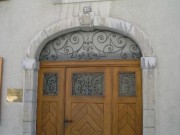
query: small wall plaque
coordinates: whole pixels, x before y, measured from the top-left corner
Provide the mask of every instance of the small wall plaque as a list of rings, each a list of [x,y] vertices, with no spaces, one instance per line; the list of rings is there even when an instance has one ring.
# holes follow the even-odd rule
[[[8,89],[7,92],[7,98],[6,98],[8,102],[22,102],[23,92],[23,90],[21,89]]]

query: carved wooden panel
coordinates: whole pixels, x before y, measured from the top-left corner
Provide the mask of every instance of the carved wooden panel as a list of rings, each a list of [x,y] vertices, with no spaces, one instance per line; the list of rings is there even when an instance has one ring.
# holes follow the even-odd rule
[[[77,103],[73,103],[72,106],[71,114],[72,116],[72,120],[73,122],[71,126],[71,135],[103,135],[104,127],[104,105],[102,104],[95,104]]]
[[[141,81],[141,77],[140,68],[133,66],[131,67],[119,66],[111,64],[111,66],[103,65],[95,67],[86,67],[76,66],[63,68],[56,67],[58,68],[44,68],[44,67],[40,70],[39,77],[38,102],[37,135],[142,135],[142,102]],[[74,80],[78,80],[77,77],[81,78],[78,82],[79,82],[76,89],[80,90],[79,83],[83,85],[82,80],[85,80],[87,87],[88,92],[91,92],[91,88],[97,88],[90,85],[93,82],[97,83],[102,82],[104,83],[103,89],[103,96],[98,96],[95,94],[90,94],[90,96],[86,94],[81,94],[80,96],[76,96],[73,94]],[[57,96],[47,95],[43,94],[44,80],[44,74],[48,74],[47,78],[55,75],[58,78],[56,88],[58,88]],[[121,81],[126,84],[128,81],[128,87],[135,86],[133,90],[136,92],[136,96],[125,96],[127,95],[120,96],[119,90],[123,90],[120,84]],[[98,77],[100,72],[100,77],[96,81],[89,81],[98,75]],[[132,83],[129,83],[129,76]],[[87,66],[86,61],[85,64]],[[53,73],[57,73],[56,75]]]
[[[128,67],[124,68],[120,67],[117,67],[113,69],[113,100],[112,98],[113,106],[113,135],[142,135],[142,101],[141,82],[141,75],[140,68],[136,67]]]
[[[66,73],[66,79],[69,81],[66,81],[66,109],[65,114],[67,121],[71,121],[72,119],[72,122],[68,123],[67,124],[65,131],[65,135],[111,135],[111,107],[110,100],[112,91],[111,90],[111,83],[109,83],[111,79],[110,76],[111,75],[110,68],[104,67],[85,67],[81,68],[67,68]],[[103,79],[104,85],[104,96],[97,96],[96,94],[92,94],[91,96],[82,95],[80,96],[76,96],[72,95],[73,81],[73,77],[72,77],[74,74],[83,75],[83,79],[85,73],[88,73],[88,77],[85,78],[86,82],[100,83]],[[96,89],[96,84],[95,87],[91,87]],[[92,79],[94,81],[88,81]],[[95,82],[93,79],[93,78],[96,80]],[[91,92],[91,89],[88,90]],[[98,79],[96,78],[98,75]],[[89,84],[91,83],[86,83]]]
[[[56,115],[59,115],[57,111],[58,111],[57,108],[58,108],[57,105],[58,105],[57,102],[43,102],[42,109],[42,135],[57,135],[57,118],[58,116]]]
[[[136,125],[137,127],[136,122],[136,104],[119,104],[118,109],[118,123],[119,121],[118,126],[119,134],[122,135],[136,135]]]
[[[39,80],[38,89],[37,116],[37,126],[36,135],[63,135],[64,133],[64,90],[64,81],[65,83],[64,75],[65,73],[63,68],[41,68],[39,72]]]

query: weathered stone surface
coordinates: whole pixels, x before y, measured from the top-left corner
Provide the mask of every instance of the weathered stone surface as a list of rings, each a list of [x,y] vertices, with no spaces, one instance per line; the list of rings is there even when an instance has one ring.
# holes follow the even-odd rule
[[[144,128],[143,133],[143,135],[154,135],[155,133],[155,128]]]
[[[30,102],[34,103],[32,102],[36,103],[37,101],[37,91],[30,89],[31,90],[27,89],[24,89],[24,93],[23,102]]]
[[[143,116],[144,120],[143,118],[143,124],[144,128],[154,128],[155,126],[155,110],[151,109],[144,109],[143,113],[144,117]]]
[[[24,122],[22,123],[26,123],[29,122],[33,124],[36,120],[36,103],[28,102],[24,102],[23,105],[23,120]],[[29,128],[28,127],[28,125],[26,125],[26,128]],[[26,132],[31,132],[29,131],[23,131]],[[33,126],[35,125],[31,125],[29,126]],[[25,129],[27,130],[28,130],[28,129]]]
[[[156,57],[142,57],[141,60],[141,68],[144,69],[154,69],[156,66]]]
[[[30,58],[28,59],[24,59],[23,64],[23,68],[26,70],[38,70],[39,68],[39,62],[35,59]],[[29,50],[29,49],[28,48],[28,50]]]
[[[38,78],[37,80],[38,72],[35,70],[25,70],[24,73],[25,71],[24,75],[25,77],[23,81],[24,81],[24,89],[27,90],[36,90],[37,89],[38,81],[37,82]]]
[[[31,133],[31,134],[35,133],[36,126],[36,122],[23,122],[23,132],[26,133]]]
[[[110,1],[122,1],[120,0],[52,0],[53,5],[54,4],[58,4],[69,3],[76,3],[89,2],[97,2]]]

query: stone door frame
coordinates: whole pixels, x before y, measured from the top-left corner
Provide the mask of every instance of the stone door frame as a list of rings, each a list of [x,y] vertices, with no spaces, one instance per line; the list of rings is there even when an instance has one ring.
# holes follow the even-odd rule
[[[151,44],[146,35],[141,29],[134,25],[121,19],[117,19],[109,17],[105,17],[95,16],[93,19],[93,25],[87,26],[82,26],[82,23],[79,17],[75,17],[71,19],[67,20],[63,20],[51,25],[40,31],[30,43],[27,50],[25,58],[23,62],[24,72],[24,84],[23,88],[24,92],[23,103],[23,135],[36,135],[36,120],[37,98],[38,72],[39,66],[39,56],[42,49],[48,41],[53,39],[58,36],[71,32],[79,30],[88,30],[97,29],[108,30],[123,34],[134,40],[138,45],[141,50],[143,57],[141,58],[142,76],[142,81],[143,103],[143,135],[155,135],[155,81],[156,73],[155,75],[156,65],[156,59],[154,56],[153,50]]]

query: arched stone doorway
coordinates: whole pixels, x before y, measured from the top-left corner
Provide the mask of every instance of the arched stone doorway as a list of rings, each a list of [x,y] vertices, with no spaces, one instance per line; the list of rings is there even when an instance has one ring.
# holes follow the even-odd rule
[[[142,101],[141,78],[140,59],[142,56],[141,52],[137,44],[129,38],[121,34],[105,30],[96,30],[92,31],[77,31],[61,35],[48,42],[42,50],[39,57],[40,62],[38,94],[37,113],[37,135],[45,134],[49,135],[53,133],[57,135],[72,135],[76,134],[81,135],[90,135],[94,134],[111,135],[115,135],[119,134],[126,135],[133,135],[135,134],[142,135]]]
[[[39,61],[38,63],[40,53],[45,44],[52,39],[60,35],[73,31],[81,30],[79,20],[79,18],[72,18],[74,19],[59,22],[48,27],[43,30],[34,38],[30,44],[26,54],[26,57],[24,61],[25,74],[24,83],[23,118],[23,129],[24,135],[28,133],[32,135],[36,135],[36,120],[37,90],[37,78],[39,66]],[[143,72],[142,70],[142,75],[143,81],[142,79],[143,86],[142,84],[143,98],[143,134],[145,135],[150,134],[148,135],[153,135],[155,130],[155,92],[154,94],[155,88],[154,84],[155,76],[155,71],[154,73],[155,65],[155,60],[153,52],[149,41],[144,33],[140,29],[133,25],[127,22],[118,19],[110,18],[94,17],[94,28],[98,29],[109,30],[116,32],[121,33],[133,39],[139,46],[142,52],[143,57],[141,59],[142,66]]]

